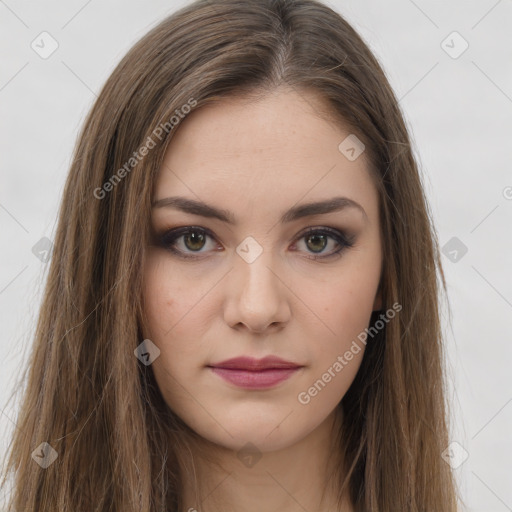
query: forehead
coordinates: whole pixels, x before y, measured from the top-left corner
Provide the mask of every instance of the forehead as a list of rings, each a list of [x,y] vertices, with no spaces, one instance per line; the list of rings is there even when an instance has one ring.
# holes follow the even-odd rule
[[[325,151],[329,144],[351,131],[340,122],[334,122],[333,109],[317,94],[310,91],[297,91],[287,88],[281,88],[258,97],[226,97],[195,110],[181,123],[169,146],[168,152],[177,156],[181,153],[190,152],[188,157],[207,157],[210,161],[219,158],[235,158],[253,154],[269,154],[276,158],[282,149],[283,157],[291,159],[295,153],[298,159],[304,155],[318,159],[320,151]],[[316,152],[312,146],[318,146],[319,140],[326,140]],[[332,149],[337,150],[336,143]],[[326,120],[327,115],[332,119]]]
[[[324,198],[339,193],[364,203],[376,201],[376,193],[368,170],[364,152],[352,162],[340,151],[339,146],[352,132],[341,123],[325,119],[329,106],[316,95],[307,92],[282,89],[257,99],[240,98],[226,98],[193,111],[180,125],[169,145],[157,181],[155,199],[177,193],[207,200],[229,201],[233,208],[249,209],[265,204],[297,203],[301,198],[308,199]]]

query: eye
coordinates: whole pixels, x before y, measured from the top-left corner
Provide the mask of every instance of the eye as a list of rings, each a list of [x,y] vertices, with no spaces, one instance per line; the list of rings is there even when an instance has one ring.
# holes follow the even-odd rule
[[[179,228],[168,231],[159,236],[158,241],[159,245],[169,250],[173,253],[182,258],[197,258],[201,253],[206,253],[210,250],[220,250],[218,244],[215,249],[215,244],[208,249],[208,239],[215,240],[214,235],[207,229],[196,226],[186,226],[188,227]],[[305,251],[311,254],[307,259],[320,260],[331,258],[339,254],[345,249],[353,246],[354,241],[354,237],[348,237],[341,231],[327,227],[320,228],[308,228],[308,230],[297,237],[292,249],[292,251],[297,251],[296,247],[298,242],[304,241]],[[329,245],[329,241],[334,242],[330,251],[324,251]]]
[[[187,251],[198,254],[206,252],[208,250],[201,250],[206,247],[208,238],[214,239],[213,235],[207,230],[203,228],[192,226],[187,226],[187,227],[175,229],[164,233],[159,239],[159,244],[179,256],[185,258],[192,258],[196,257],[195,254],[188,254]]]
[[[338,230],[326,227],[320,228],[310,228],[299,236],[298,241],[303,241],[307,251],[311,252],[314,255],[306,257],[314,260],[327,259],[338,255],[345,249],[353,246],[354,242],[354,237],[347,237],[345,234]],[[334,249],[330,251],[324,251],[329,245],[329,239],[334,242],[331,246],[334,245]]]

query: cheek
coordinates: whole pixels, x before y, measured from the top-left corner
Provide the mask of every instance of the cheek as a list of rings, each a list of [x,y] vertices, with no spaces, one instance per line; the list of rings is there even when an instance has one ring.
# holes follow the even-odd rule
[[[178,272],[165,255],[151,254],[148,259],[144,275],[144,305],[147,322],[147,331],[143,333],[145,338],[149,338],[160,350],[160,355],[153,363],[153,370],[158,384],[168,403],[174,403],[178,400],[184,383],[190,380],[190,369],[198,364],[198,357],[203,357],[203,351],[207,348],[201,346],[204,333],[201,326],[208,324],[205,320],[209,313],[204,307],[207,302],[200,300],[208,291],[207,282],[204,289],[199,286],[192,286],[190,280],[185,280],[182,273]],[[182,399],[190,399],[187,395]]]
[[[336,276],[321,286],[300,291],[307,300],[307,306],[321,321],[312,321],[312,317],[303,317],[301,331],[307,334],[308,340],[315,340],[315,344],[308,342],[308,352],[311,363],[311,370],[306,388],[302,390],[306,393],[303,403],[311,399],[312,410],[329,404],[333,406],[343,397],[356,375],[361,363],[366,346],[363,335],[370,321],[379,280],[380,268],[377,264],[372,266],[367,263],[363,266],[361,257],[361,263],[346,265]],[[314,399],[318,394],[319,398]]]
[[[340,274],[334,279],[313,291],[312,287],[302,291],[302,296],[307,298],[306,303],[310,310],[316,313],[323,322],[319,324],[324,334],[319,338],[325,340],[330,344],[338,345],[338,348],[355,337],[367,327],[372,313],[378,285],[378,275],[372,276],[373,272],[362,273],[349,270]]]
[[[143,290],[145,311],[148,321],[149,332],[148,337],[152,336],[161,340],[172,335],[176,331],[187,314],[192,310],[197,299],[197,288],[186,286],[180,275],[164,255],[154,254],[150,252],[144,273],[144,286]]]
[[[323,323],[314,323],[316,327],[312,331],[304,322],[302,331],[309,333],[308,338],[316,342],[308,344],[308,353],[311,366],[301,385],[296,398],[299,404],[298,410],[312,417],[321,417],[337,405],[349,389],[360,367],[366,346],[358,337],[368,326],[372,310],[374,295],[374,285],[370,286],[366,289],[355,283],[350,284],[345,280],[337,285],[333,283],[321,293],[309,297],[312,310],[319,312]]]

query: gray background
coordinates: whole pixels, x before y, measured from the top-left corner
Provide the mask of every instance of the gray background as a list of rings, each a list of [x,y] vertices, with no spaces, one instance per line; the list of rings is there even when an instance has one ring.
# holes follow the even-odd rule
[[[511,263],[512,235],[512,141],[512,4],[511,0],[460,1],[395,0],[387,1],[332,1],[328,4],[349,20],[378,56],[399,99],[412,136],[436,222],[440,241],[446,252],[443,256],[452,313],[451,325],[447,307],[443,310],[447,347],[448,381],[453,420],[451,460],[469,511],[512,511],[511,462],[512,395],[511,363],[512,277]],[[0,320],[5,330],[0,342],[0,454],[4,453],[16,414],[16,403],[6,403],[19,370],[28,356],[47,265],[31,251],[42,237],[53,239],[57,211],[77,131],[105,80],[128,48],[155,24],[187,2],[98,0],[42,1],[0,0],[0,69],[1,167],[0,212],[2,264],[0,268]],[[51,56],[44,60],[30,46],[43,30],[49,32],[60,46]],[[456,30],[470,47],[455,59],[464,41],[449,35]]]

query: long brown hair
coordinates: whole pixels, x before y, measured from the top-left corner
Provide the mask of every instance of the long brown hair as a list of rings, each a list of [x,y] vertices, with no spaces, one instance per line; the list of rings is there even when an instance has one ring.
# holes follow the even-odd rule
[[[380,286],[384,308],[399,302],[402,311],[367,344],[361,368],[339,406],[346,418],[338,433],[346,447],[345,464],[335,476],[340,493],[347,487],[357,511],[382,512],[456,511],[457,491],[451,469],[441,456],[449,441],[438,292],[446,289],[432,218],[399,104],[379,63],[354,29],[337,13],[315,0],[198,0],[163,20],[129,51],[106,82],[79,135],[60,208],[54,246],[21,404],[3,478],[13,475],[10,511],[177,511],[185,507],[179,494],[189,459],[185,452],[195,438],[193,432],[164,404],[150,368],[133,356],[143,337],[143,271],[150,230],[150,214],[153,186],[168,144],[186,113],[229,95],[262,95],[284,85],[304,95],[311,91],[323,97],[331,109],[318,114],[341,121],[364,143],[379,196],[384,263]],[[31,455],[37,449],[48,458],[52,452],[42,442],[48,442],[58,458],[44,469]]]

